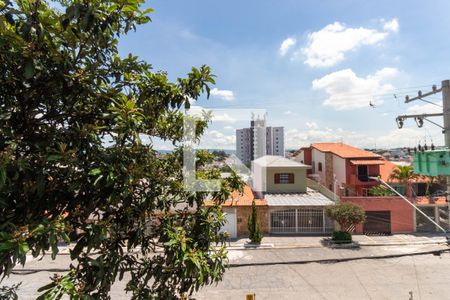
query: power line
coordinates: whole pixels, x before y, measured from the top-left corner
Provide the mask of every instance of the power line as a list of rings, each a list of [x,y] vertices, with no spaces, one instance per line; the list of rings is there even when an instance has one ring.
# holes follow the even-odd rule
[[[394,96],[397,100],[398,98],[409,94],[417,88],[422,87],[429,87],[431,84],[428,85],[422,85],[413,87],[409,87],[397,88],[385,93],[355,93],[343,94],[343,97],[347,98],[345,99],[366,98],[389,99]],[[269,99],[264,101],[265,105],[269,104],[273,104],[282,105],[282,104],[291,105],[291,102],[287,103],[283,103],[279,98]],[[246,107],[241,107],[236,103],[232,103],[228,104],[216,105],[210,108],[228,108],[232,107],[237,108],[244,108]],[[307,98],[299,97],[299,100],[306,101],[319,101],[323,100],[323,97],[311,98]]]
[[[427,103],[440,107],[441,107],[443,106],[436,103],[426,100],[422,98],[417,99]]]

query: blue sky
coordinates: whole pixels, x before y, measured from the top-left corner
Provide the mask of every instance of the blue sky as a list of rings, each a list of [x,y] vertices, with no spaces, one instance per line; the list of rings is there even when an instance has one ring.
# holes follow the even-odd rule
[[[167,70],[171,79],[184,76],[192,66],[210,65],[217,77],[215,94],[208,100],[202,98],[195,105],[207,108],[220,108],[219,115],[211,126],[205,138],[205,146],[217,148],[234,148],[234,130],[247,124],[233,117],[235,109],[266,109],[269,125],[285,127],[286,148],[297,148],[313,142],[342,141],[359,147],[382,147],[413,146],[420,142],[443,144],[443,138],[439,128],[429,123],[419,130],[412,120],[406,122],[404,129],[398,130],[395,121],[397,114],[440,111],[440,93],[430,98],[437,106],[418,101],[408,104],[402,103],[406,94],[415,95],[419,89],[429,91],[432,84],[440,85],[441,80],[450,78],[450,44],[446,37],[450,36],[450,1],[253,1],[161,0],[148,2],[146,6],[156,9],[151,15],[153,22],[140,27],[137,31],[121,39],[120,50],[122,55],[133,53],[153,64],[155,70]],[[375,108],[369,107],[369,102],[375,104]]]

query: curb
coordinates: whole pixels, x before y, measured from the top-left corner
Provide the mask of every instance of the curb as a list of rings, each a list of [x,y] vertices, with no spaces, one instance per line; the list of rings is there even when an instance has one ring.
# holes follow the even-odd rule
[[[262,250],[281,249],[285,249],[306,248],[325,248],[321,245],[310,245],[306,244],[282,245],[278,245],[278,246],[274,244],[273,243],[271,247],[245,247],[243,243],[238,245],[232,246],[228,246],[227,245],[226,250]]]
[[[374,260],[379,259],[398,258],[408,256],[430,255],[430,254],[438,256],[445,252],[450,252],[450,249],[441,249],[429,251],[397,254],[384,255],[376,256],[362,256],[343,258],[332,258],[328,259],[308,260],[290,261],[272,262],[248,263],[233,263],[228,265],[228,267],[233,268],[239,267],[260,266],[285,265],[305,264],[316,263],[320,263],[324,264],[345,262],[352,261],[362,260],[367,259]]]
[[[362,243],[356,242],[348,244],[343,245],[336,244],[327,246],[316,244],[292,244],[280,245],[272,244],[272,247],[247,247],[243,244],[234,245],[230,246],[226,246],[226,249],[231,251],[236,250],[259,250],[282,249],[310,248],[320,248],[343,249],[351,249],[364,247],[395,246],[423,245],[447,245],[447,242],[441,241],[437,241],[433,242],[415,242],[383,243]]]

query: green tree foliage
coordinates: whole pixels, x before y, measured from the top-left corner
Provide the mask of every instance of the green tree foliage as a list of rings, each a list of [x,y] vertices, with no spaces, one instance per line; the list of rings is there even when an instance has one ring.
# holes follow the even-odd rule
[[[211,153],[215,158],[216,159],[220,161],[222,161],[229,157],[229,155],[223,150],[213,150]]]
[[[197,99],[204,92],[209,96],[209,84],[215,84],[209,67],[194,68],[186,77],[170,82],[165,72],[155,72],[149,64],[132,55],[123,58],[118,55],[118,38],[141,24],[148,23],[151,9],[142,9],[143,0],[63,0],[51,3],[42,0],[0,0],[0,263],[0,274],[7,276],[17,263],[25,264],[27,252],[36,257],[50,251],[53,258],[58,254],[57,242],[61,240],[72,243],[70,272],[55,277],[50,284],[42,288],[42,299],[58,299],[65,294],[74,299],[107,299],[112,284],[129,272],[131,278],[125,286],[133,299],[171,299],[222,279],[227,255],[223,247],[215,248],[212,243],[219,239],[218,231],[225,220],[219,206],[241,183],[236,176],[223,180],[219,191],[210,194],[218,205],[206,208],[202,205],[207,193],[185,191],[182,182],[182,152],[179,147],[183,136],[183,109],[190,106],[189,99]],[[175,152],[162,156],[157,154],[152,145],[155,138],[172,142],[176,148]],[[196,138],[200,137],[208,123],[206,119],[197,119]],[[202,177],[218,178],[219,172],[203,172]],[[198,159],[200,165],[205,159],[201,152]],[[137,256],[135,249],[141,249]]]
[[[412,166],[396,166],[392,171],[389,178],[391,180],[396,180],[403,183],[407,183],[410,180],[417,178],[418,176],[419,175],[415,174]]]
[[[351,203],[346,203],[340,202],[340,203],[333,205],[328,206],[326,209],[326,213],[328,217],[337,222],[340,226],[341,230],[346,232],[353,226],[364,222],[365,218],[365,213],[363,209],[359,206],[355,204]]]
[[[248,219],[248,223],[249,237],[250,241],[253,243],[259,244],[261,241],[263,237],[262,233],[259,227],[259,223],[258,221],[256,205],[254,200],[253,199],[252,206],[252,212]]]
[[[393,191],[386,187],[381,185],[377,186],[376,186],[369,189],[368,192],[369,196],[396,196],[396,195]]]

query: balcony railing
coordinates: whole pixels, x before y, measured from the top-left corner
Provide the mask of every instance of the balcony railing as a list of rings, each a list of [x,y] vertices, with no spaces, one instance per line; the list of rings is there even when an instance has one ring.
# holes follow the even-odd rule
[[[362,176],[354,175],[350,175],[350,183],[348,184],[355,186],[369,186],[377,184],[377,181],[369,178],[372,177],[376,177],[380,176],[376,174],[374,175]]]
[[[331,191],[327,188],[316,181],[313,180],[309,178],[307,178],[307,187],[317,191],[321,193],[328,198],[333,201],[339,201],[339,196],[332,191]]]

